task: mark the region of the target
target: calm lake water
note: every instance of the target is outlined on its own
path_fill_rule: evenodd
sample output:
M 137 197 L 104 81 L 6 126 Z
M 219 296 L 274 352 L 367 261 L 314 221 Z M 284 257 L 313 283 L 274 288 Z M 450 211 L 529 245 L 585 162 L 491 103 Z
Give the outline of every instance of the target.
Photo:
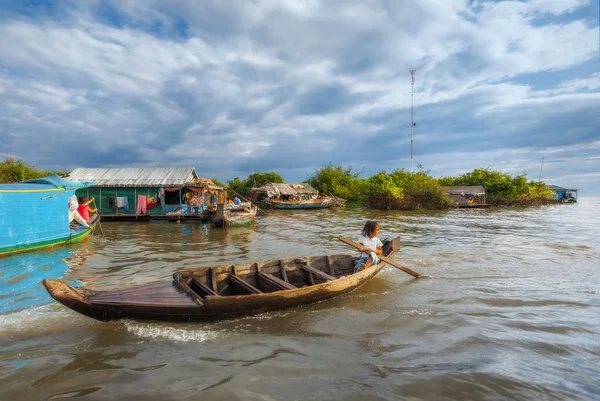
M 445 212 L 384 212 L 356 209 L 261 213 L 250 228 L 215 229 L 203 224 L 104 222 L 105 237 L 68 247 L 0 259 L 0 400 L 54 400 L 74 398 L 85 400 L 418 400 L 600 400 L 600 218 L 600 198 L 581 198 L 579 204 L 525 209 L 457 210 Z M 431 278 L 419 280 L 388 266 L 377 277 L 351 294 L 302 308 L 208 324 L 123 321 L 106 323 L 88 319 L 52 301 L 39 282 L 44 278 L 61 278 L 68 283 L 100 289 L 116 289 L 147 282 L 170 279 L 176 269 L 295 256 L 354 252 L 336 238 L 340 235 L 356 237 L 367 218 L 380 221 L 382 238 L 401 235 L 404 245 L 396 260 Z

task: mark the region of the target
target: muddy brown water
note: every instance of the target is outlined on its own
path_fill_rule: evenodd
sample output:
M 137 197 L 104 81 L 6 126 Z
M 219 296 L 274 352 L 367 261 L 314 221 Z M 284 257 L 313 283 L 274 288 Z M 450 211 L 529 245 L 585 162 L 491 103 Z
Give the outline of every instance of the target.
M 384 212 L 356 209 L 270 212 L 259 216 L 253 226 L 221 230 L 204 224 L 104 222 L 105 238 L 95 237 L 87 243 L 0 259 L 0 400 L 259 400 L 585 400 L 600 399 L 600 218 L 600 198 L 581 198 L 579 204 L 521 209 L 456 210 L 445 212 Z M 52 301 L 39 283 L 46 276 L 100 289 L 115 289 L 169 278 L 176 269 L 290 257 L 353 252 L 336 238 L 340 235 L 356 238 L 366 218 L 380 221 L 382 237 L 402 236 L 403 248 L 395 259 L 431 278 L 419 280 L 388 266 L 377 277 L 351 294 L 305 307 L 209 324 L 124 321 L 105 323 L 91 320 Z

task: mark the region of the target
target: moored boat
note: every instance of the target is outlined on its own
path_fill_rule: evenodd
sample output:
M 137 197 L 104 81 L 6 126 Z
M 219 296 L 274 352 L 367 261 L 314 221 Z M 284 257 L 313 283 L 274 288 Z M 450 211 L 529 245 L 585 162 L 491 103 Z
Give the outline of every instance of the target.
M 274 200 L 267 202 L 267 207 L 278 209 L 309 209 L 326 208 L 331 207 L 333 203 L 331 198 L 327 197 L 319 197 L 319 198 L 307 200 L 294 200 L 290 201 L 278 200 Z
M 45 279 L 43 284 L 54 299 L 77 312 L 95 319 L 105 321 L 123 318 L 177 321 L 204 321 L 224 319 L 300 306 L 328 299 L 354 290 L 379 273 L 387 263 L 383 262 L 353 274 L 356 255 L 325 255 L 308 257 L 279 259 L 253 263 L 207 267 L 176 272 L 172 281 L 145 284 L 122 290 L 100 291 L 78 287 L 73 288 L 60 281 Z M 400 237 L 391 241 L 387 257 L 392 259 L 400 249 Z
M 257 206 L 253 205 L 249 202 L 244 202 L 244 203 L 230 207 L 222 204 L 217 205 L 217 209 L 215 213 L 212 217 L 213 224 L 217 226 L 223 225 L 227 226 L 236 225 L 243 225 L 251 223 L 254 219 L 258 210 Z
M 68 198 L 73 195 L 76 189 L 86 187 L 87 184 L 65 180 L 55 175 L 49 177 L 13 184 L 0 184 L 0 191 L 0 244 L 0 257 L 60 245 L 80 242 L 92 235 L 99 218 L 90 224 L 90 229 L 80 226 L 74 229 L 69 228 Z
M 253 188 L 251 192 L 251 198 L 253 203 L 259 204 L 267 208 L 282 209 L 310 209 L 325 208 L 337 205 L 341 205 L 345 204 L 345 200 L 338 198 L 335 199 L 328 196 L 320 196 L 318 191 L 306 183 L 294 184 L 272 183 L 268 183 L 263 186 L 258 188 Z

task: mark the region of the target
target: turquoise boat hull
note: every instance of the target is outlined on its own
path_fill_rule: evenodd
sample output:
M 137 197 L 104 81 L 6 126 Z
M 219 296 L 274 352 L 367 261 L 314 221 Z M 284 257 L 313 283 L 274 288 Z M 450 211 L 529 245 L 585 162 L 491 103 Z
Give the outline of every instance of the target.
M 63 244 L 79 242 L 87 238 L 94 231 L 86 228 L 75 230 L 69 229 L 68 198 L 73 195 L 76 189 L 87 185 L 71 182 L 54 176 L 30 182 L 15 184 L 0 184 L 0 256 L 10 255 L 23 252 L 36 250 Z

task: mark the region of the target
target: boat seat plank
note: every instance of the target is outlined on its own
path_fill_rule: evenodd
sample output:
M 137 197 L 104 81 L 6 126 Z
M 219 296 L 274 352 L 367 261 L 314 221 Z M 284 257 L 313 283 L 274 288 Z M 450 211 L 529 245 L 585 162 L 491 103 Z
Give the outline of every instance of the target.
M 287 273 L 282 260 L 279 260 L 278 262 L 280 271 L 282 275 L 282 277 L 285 282 L 289 282 L 289 280 L 287 276 Z
M 305 271 L 325 281 L 331 281 L 336 280 L 336 277 L 334 277 L 322 271 L 306 265 L 302 265 L 301 268 Z
M 257 275 L 258 278 L 266 281 L 273 286 L 279 289 L 280 290 L 286 290 L 297 289 L 297 287 L 287 282 L 282 280 L 275 276 L 268 273 L 259 272 Z
M 252 294 L 262 294 L 263 292 L 258 289 L 245 281 L 239 277 L 233 274 L 229 274 L 229 278 L 235 285 L 240 287 L 244 289 L 246 291 Z
M 205 296 L 214 296 L 218 295 L 218 293 L 214 291 L 213 290 L 213 289 L 204 284 L 199 281 L 194 277 L 190 282 L 189 284 L 188 284 L 191 289 L 199 295 L 204 297 Z

